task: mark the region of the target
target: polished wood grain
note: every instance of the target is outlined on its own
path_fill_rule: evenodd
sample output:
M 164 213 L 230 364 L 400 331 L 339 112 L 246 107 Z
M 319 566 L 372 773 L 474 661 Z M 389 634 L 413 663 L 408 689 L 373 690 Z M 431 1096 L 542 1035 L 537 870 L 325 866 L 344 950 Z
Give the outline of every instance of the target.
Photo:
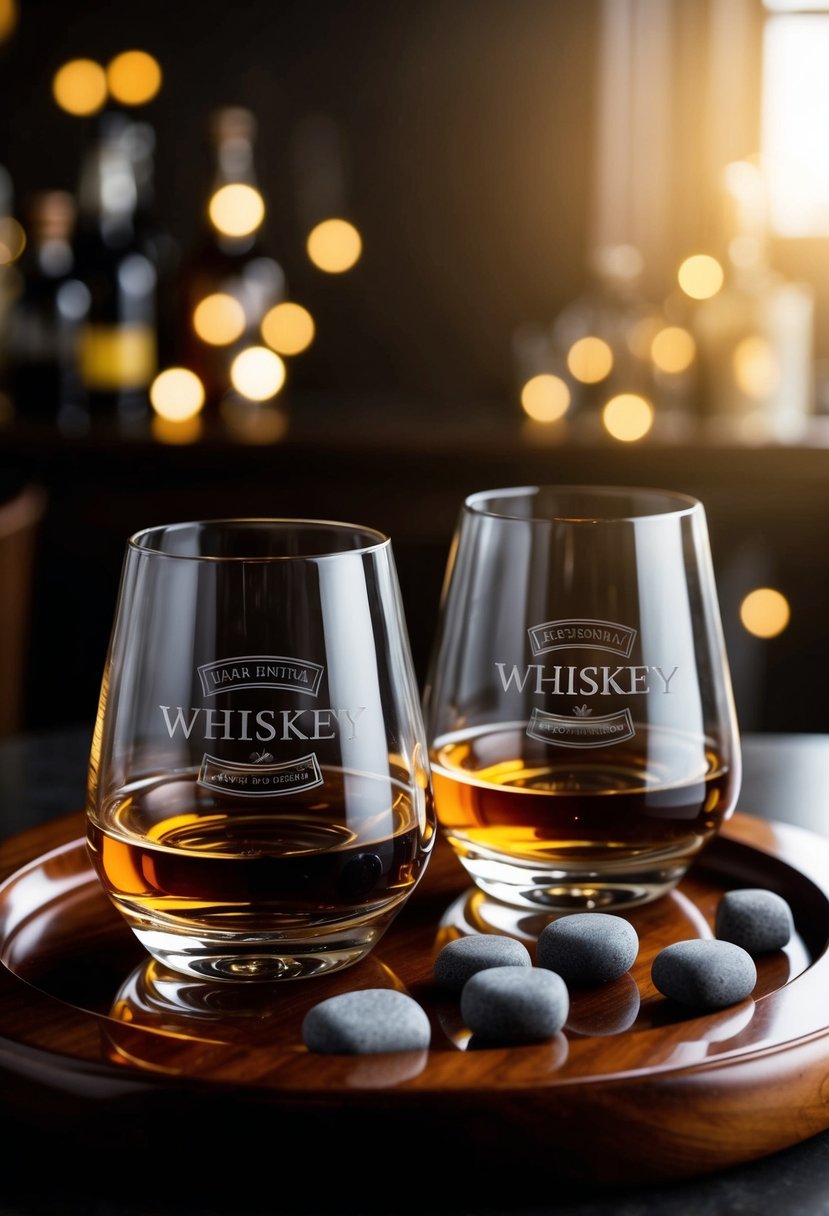
M 543 1167 L 559 1176 L 624 1181 L 692 1175 L 768 1154 L 829 1127 L 826 1079 L 829 1069 L 829 840 L 795 828 L 736 815 L 673 894 L 627 914 L 640 935 L 640 955 L 628 976 L 602 988 L 574 992 L 565 1031 L 542 1043 L 519 1047 L 476 1043 L 461 1022 L 458 999 L 437 989 L 430 978 L 433 955 L 451 937 L 470 930 L 509 931 L 532 949 L 543 918 L 507 910 L 469 891 L 464 874 L 446 846 L 440 843 L 418 890 L 370 957 L 345 972 L 281 985 L 206 984 L 164 972 L 149 960 L 104 896 L 88 862 L 77 815 L 14 837 L 0 851 L 0 1066 L 9 1106 L 47 1130 L 71 1110 L 95 1126 L 98 1138 L 129 1128 L 135 1143 L 137 1110 L 144 1129 L 161 1116 L 214 1121 L 228 1132 L 255 1111 L 257 1135 L 269 1128 L 293 1154 L 307 1154 L 326 1137 L 383 1155 L 400 1151 L 400 1136 L 493 1158 L 506 1170 Z M 654 955 L 672 940 L 711 935 L 716 905 L 724 890 L 737 886 L 765 886 L 789 899 L 798 931 L 788 949 L 758 960 L 758 984 L 751 998 L 726 1010 L 700 1015 L 677 1008 L 655 991 L 649 976 Z M 314 1003 L 337 992 L 380 985 L 406 990 L 426 1008 L 434 1028 L 429 1051 L 363 1057 L 314 1055 L 301 1045 L 301 1018 Z

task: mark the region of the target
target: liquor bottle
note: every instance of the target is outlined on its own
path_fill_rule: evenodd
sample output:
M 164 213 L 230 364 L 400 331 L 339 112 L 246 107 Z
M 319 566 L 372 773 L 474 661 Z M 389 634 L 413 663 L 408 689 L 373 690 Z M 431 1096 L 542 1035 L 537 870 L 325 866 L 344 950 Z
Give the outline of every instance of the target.
M 88 311 L 89 291 L 72 277 L 74 259 L 72 245 L 75 205 L 71 195 L 61 191 L 35 193 L 29 207 L 27 249 L 21 262 L 22 288 L 9 316 L 7 343 L 9 389 L 16 412 L 21 419 L 58 425 L 64 431 L 83 429 L 86 420 L 76 363 L 78 330 Z
M 259 328 L 266 312 L 284 296 L 285 277 L 281 267 L 268 252 L 263 234 L 266 210 L 255 167 L 256 118 L 248 109 L 227 106 L 213 114 L 210 126 L 213 161 L 212 181 L 201 238 L 183 270 L 180 291 L 181 344 L 187 365 L 203 380 L 208 408 L 215 408 L 231 390 L 231 367 L 236 356 L 246 348 L 263 344 Z
M 125 423 L 143 418 L 147 411 L 147 390 L 157 370 L 156 324 L 156 270 L 141 241 L 138 230 L 138 193 L 128 134 L 129 121 L 118 115 L 106 114 L 101 118 L 99 138 L 88 154 L 81 176 L 78 225 L 75 245 L 77 277 L 90 292 L 89 309 L 79 335 L 78 367 L 92 419 L 110 417 Z
M 124 135 L 132 162 L 136 183 L 135 235 L 138 245 L 155 267 L 157 279 L 156 301 L 157 307 L 157 333 L 159 362 L 162 366 L 174 360 L 176 311 L 175 306 L 175 279 L 179 257 L 179 249 L 176 241 L 160 221 L 156 210 L 155 165 L 156 134 L 152 125 L 145 121 L 132 120 L 125 129 Z

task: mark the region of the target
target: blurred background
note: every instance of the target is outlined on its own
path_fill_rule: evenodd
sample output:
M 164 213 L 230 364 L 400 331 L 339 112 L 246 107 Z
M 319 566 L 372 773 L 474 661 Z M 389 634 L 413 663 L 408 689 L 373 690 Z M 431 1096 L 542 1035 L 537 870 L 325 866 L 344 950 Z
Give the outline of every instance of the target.
M 700 496 L 706 507 L 741 724 L 748 731 L 827 731 L 829 559 L 829 5 L 806 0 L 426 0 L 403 6 L 365 0 L 105 3 L 101 0 L 0 0 L 0 734 L 93 721 L 126 538 L 138 528 L 175 520 L 245 514 L 338 518 L 380 527 L 393 537 L 418 675 L 424 676 L 452 530 L 463 494 L 497 486 L 556 481 L 661 486 Z

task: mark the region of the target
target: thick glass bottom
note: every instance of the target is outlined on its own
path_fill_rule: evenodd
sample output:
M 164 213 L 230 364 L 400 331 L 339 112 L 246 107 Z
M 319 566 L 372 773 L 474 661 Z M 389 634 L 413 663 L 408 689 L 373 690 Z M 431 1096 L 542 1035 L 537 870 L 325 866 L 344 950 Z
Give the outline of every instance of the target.
M 194 934 L 171 933 L 157 928 L 131 926 L 136 937 L 152 957 L 171 970 L 201 979 L 269 982 L 300 979 L 340 970 L 358 963 L 374 946 L 387 925 L 375 923 L 328 937 L 316 935 L 306 940 L 286 940 L 285 936 L 246 936 L 242 938 L 201 936 Z
M 520 860 L 456 839 L 450 832 L 449 839 L 459 859 L 479 889 L 494 899 L 514 907 L 557 913 L 632 907 L 653 901 L 670 891 L 681 879 L 703 842 L 690 849 L 686 846 L 680 853 L 669 850 L 643 855 L 609 860 L 600 867 L 564 858 L 548 865 L 538 861 Z

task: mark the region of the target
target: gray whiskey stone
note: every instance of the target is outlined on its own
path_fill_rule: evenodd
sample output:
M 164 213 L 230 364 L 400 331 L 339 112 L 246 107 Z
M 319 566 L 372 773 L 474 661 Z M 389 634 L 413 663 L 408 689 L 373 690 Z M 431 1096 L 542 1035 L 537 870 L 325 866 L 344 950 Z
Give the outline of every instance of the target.
M 363 989 L 336 995 L 320 1002 L 309 1010 L 302 1023 L 302 1039 L 309 1050 L 322 1053 L 366 1054 L 421 1050 L 428 1047 L 431 1035 L 429 1019 L 420 1005 L 407 995 L 392 989 Z
M 495 967 L 514 966 L 529 968 L 533 964 L 527 948 L 516 939 L 496 934 L 486 934 L 455 939 L 446 944 L 440 951 L 434 961 L 433 974 L 435 981 L 443 987 L 460 992 L 467 981 L 479 971 Z
M 652 965 L 652 979 L 655 987 L 665 996 L 682 1005 L 700 1009 L 719 1009 L 740 1002 L 753 991 L 757 979 L 756 968 L 752 958 L 743 948 L 730 942 L 717 940 L 694 939 L 674 943 L 663 949 L 655 958 Z
M 543 1040 L 556 1034 L 565 1024 L 569 1010 L 569 996 L 566 985 L 560 976 L 546 970 L 521 966 L 502 966 L 479 971 L 468 980 L 461 994 L 461 1014 L 466 1025 L 479 1039 L 501 1044 L 523 1043 Z
M 604 913 L 589 912 L 565 915 L 548 924 L 540 934 L 537 947 L 537 964 L 561 975 L 567 984 L 574 987 L 597 985 L 616 979 L 628 971 L 637 957 L 639 946 L 638 934 L 630 923 L 621 917 Z
M 715 926 L 716 938 L 739 945 L 754 957 L 780 949 L 788 943 L 794 930 L 792 913 L 787 901 L 775 893 L 765 889 L 745 888 L 730 891 L 723 895 L 717 907 Z

